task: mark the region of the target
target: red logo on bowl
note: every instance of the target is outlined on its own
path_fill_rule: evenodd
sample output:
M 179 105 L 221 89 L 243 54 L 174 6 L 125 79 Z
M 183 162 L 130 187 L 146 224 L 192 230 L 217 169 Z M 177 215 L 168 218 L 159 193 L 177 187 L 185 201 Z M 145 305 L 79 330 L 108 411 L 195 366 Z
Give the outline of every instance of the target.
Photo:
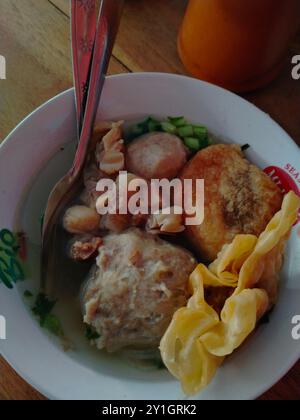
M 300 172 L 295 169 L 291 164 L 286 164 L 284 169 L 274 166 L 267 167 L 264 171 L 279 187 L 283 194 L 287 194 L 291 190 L 300 197 Z M 299 210 L 297 223 L 300 222 L 300 208 Z

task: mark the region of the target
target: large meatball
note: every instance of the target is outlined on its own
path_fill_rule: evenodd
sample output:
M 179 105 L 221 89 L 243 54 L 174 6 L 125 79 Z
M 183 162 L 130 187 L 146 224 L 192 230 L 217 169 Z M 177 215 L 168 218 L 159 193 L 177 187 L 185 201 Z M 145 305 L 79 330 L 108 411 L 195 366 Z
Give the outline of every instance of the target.
M 149 180 L 154 179 L 161 179 L 165 178 L 170 179 L 174 178 L 184 166 L 187 160 L 187 150 L 180 138 L 171 134 L 159 132 L 147 134 L 136 139 L 127 147 L 126 158 L 126 167 L 129 172 L 140 176 Z
M 105 237 L 103 245 L 99 249 L 99 255 L 97 259 L 97 267 L 85 286 L 83 296 L 85 316 L 84 321 L 92 326 L 99 333 L 100 337 L 96 342 L 98 348 L 112 352 L 125 347 L 142 348 L 148 348 L 157 347 L 176 310 L 186 304 L 188 297 L 188 279 L 190 274 L 196 266 L 196 261 L 188 251 L 164 241 L 152 235 L 134 228 L 120 234 L 111 234 Z
M 251 164 L 245 159 L 239 146 L 218 144 L 207 148 L 199 152 L 184 168 L 181 175 L 182 179 L 205 179 L 205 207 L 204 222 L 197 226 L 187 226 L 186 231 L 187 236 L 201 257 L 209 261 L 214 260 L 225 244 L 231 243 L 237 234 L 251 234 L 258 235 L 263 232 L 266 226 L 276 212 L 280 210 L 283 197 L 277 185 L 257 167 Z M 195 195 L 193 198 L 195 206 Z

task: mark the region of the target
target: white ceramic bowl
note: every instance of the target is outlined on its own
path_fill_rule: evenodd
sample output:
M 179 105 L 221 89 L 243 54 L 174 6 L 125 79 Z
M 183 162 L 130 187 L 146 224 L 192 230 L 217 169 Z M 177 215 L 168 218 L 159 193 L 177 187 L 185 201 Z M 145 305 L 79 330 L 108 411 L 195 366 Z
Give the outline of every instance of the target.
M 139 119 L 149 115 L 161 117 L 183 115 L 191 121 L 206 124 L 212 132 L 226 140 L 241 144 L 249 143 L 251 147 L 247 153 L 249 159 L 262 168 L 273 166 L 287 170 L 274 169 L 281 176 L 285 173 L 283 184 L 294 184 L 295 191 L 297 183 L 287 176 L 288 169 L 295 167 L 294 174 L 300 171 L 300 150 L 291 139 L 269 116 L 236 95 L 215 86 L 186 77 L 164 74 L 149 74 L 145 73 L 114 76 L 107 79 L 100 106 L 99 118 L 115 120 Z M 10 291 L 0 283 L 0 314 L 7 319 L 7 340 L 0 340 L 1 353 L 23 378 L 48 397 L 52 399 L 179 399 L 184 397 L 178 383 L 165 371 L 145 372 L 106 356 L 100 352 L 90 354 L 84 345 L 75 351 L 64 353 L 59 345 L 40 328 L 28 309 L 22 296 L 25 289 L 35 289 L 38 283 L 38 269 L 30 267 L 30 278 Z M 73 92 L 67 91 L 49 101 L 25 119 L 9 136 L 0 148 L 0 230 L 6 228 L 13 230 L 16 225 L 25 230 L 32 245 L 29 253 L 34 254 L 39 245 L 39 216 L 42 212 L 49 192 L 56 181 L 66 172 L 72 161 L 76 128 Z M 294 340 L 291 334 L 293 316 L 300 313 L 300 238 L 295 225 L 288 245 L 285 264 L 282 274 L 282 286 L 279 300 L 268 324 L 262 325 L 240 350 L 227 360 L 210 386 L 196 398 L 202 399 L 252 399 L 263 393 L 285 374 L 300 356 L 300 341 Z M 74 321 L 69 319 L 70 330 Z M 59 149 L 69 142 L 64 150 Z

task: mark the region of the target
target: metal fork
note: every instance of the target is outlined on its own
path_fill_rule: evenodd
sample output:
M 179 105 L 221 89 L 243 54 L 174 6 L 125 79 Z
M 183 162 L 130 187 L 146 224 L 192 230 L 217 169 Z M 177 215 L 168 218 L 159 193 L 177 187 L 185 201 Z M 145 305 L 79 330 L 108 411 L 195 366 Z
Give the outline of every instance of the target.
M 88 92 L 86 102 L 85 113 L 81 112 L 84 106 L 84 95 L 78 92 L 79 83 L 75 83 L 77 103 L 77 115 L 83 119 L 79 142 L 73 165 L 71 169 L 56 185 L 50 195 L 47 205 L 44 218 L 42 240 L 41 265 L 41 287 L 43 292 L 49 295 L 53 295 L 53 283 L 55 279 L 56 265 L 57 260 L 56 255 L 56 236 L 60 218 L 62 212 L 78 191 L 81 185 L 81 175 L 86 159 L 86 157 L 93 131 L 94 124 L 101 94 L 104 85 L 105 77 L 111 55 L 121 16 L 124 0 L 102 0 L 101 2 L 92 56 L 90 66 L 90 76 L 88 79 Z M 72 0 L 73 3 L 78 3 L 80 0 Z M 79 120 L 78 124 L 79 130 L 81 125 Z
M 88 91 L 88 86 L 95 40 L 97 21 L 97 4 L 96 0 L 89 0 L 85 2 L 78 0 L 71 0 L 71 27 L 72 49 L 73 71 L 75 95 L 78 129 L 78 138 L 80 137 L 83 121 Z

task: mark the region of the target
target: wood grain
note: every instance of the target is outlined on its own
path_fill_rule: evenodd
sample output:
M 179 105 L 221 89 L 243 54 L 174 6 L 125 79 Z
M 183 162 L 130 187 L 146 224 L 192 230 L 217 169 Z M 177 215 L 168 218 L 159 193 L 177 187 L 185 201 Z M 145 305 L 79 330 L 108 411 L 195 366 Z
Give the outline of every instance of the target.
M 16 124 L 37 107 L 53 96 L 72 86 L 72 74 L 70 48 L 69 21 L 68 17 L 46 0 L 1 0 L 0 7 L 0 26 L 1 30 L 0 45 L 0 53 L 6 57 L 7 65 L 7 80 L 0 80 L 1 93 L 0 98 L 0 142 L 13 129 Z M 109 73 L 119 73 L 129 71 L 122 65 L 114 57 L 110 63 Z
M 72 85 L 69 27 L 69 0 L 0 0 L 0 53 L 7 58 L 8 79 L 0 82 L 0 141 L 26 115 L 46 100 Z M 127 0 L 110 68 L 110 73 L 117 73 L 129 71 L 158 71 L 186 74 L 178 57 L 176 47 L 176 37 L 187 0 Z M 300 81 L 293 81 L 291 77 L 291 57 L 300 52 L 300 33 L 290 48 L 283 72 L 275 81 L 262 90 L 245 95 L 246 98 L 257 105 L 279 122 L 300 146 L 300 126 L 299 122 L 300 104 Z M 41 395 L 22 380 L 4 360 L 0 357 L 0 400 L 19 400 L 23 399 L 34 400 L 45 399 Z M 300 360 L 289 373 L 277 384 L 259 399 L 265 400 L 300 400 Z
M 278 78 L 276 79 L 269 85 L 263 89 L 244 95 L 246 99 L 253 103 L 266 112 L 285 129 L 296 142 L 300 146 L 300 126 L 299 122 L 300 114 L 300 80 L 296 81 L 292 79 L 291 74 L 293 66 L 291 62 L 292 57 L 300 53 L 300 32 L 289 49 L 283 70 Z
M 153 0 L 149 1 L 143 0 L 127 0 L 125 6 L 118 37 L 114 52 L 115 57 L 132 71 L 159 71 L 187 74 L 178 57 L 176 41 L 178 31 L 186 5 L 187 0 Z M 300 146 L 300 125 L 298 121 L 300 111 L 300 81 L 294 81 L 291 76 L 292 65 L 291 60 L 293 55 L 299 54 L 300 48 L 300 32 L 289 50 L 284 68 L 280 76 L 267 87 L 253 93 L 244 95 L 244 97 L 258 106 L 273 117 L 296 141 Z M 52 3 L 66 15 L 69 16 L 69 0 L 51 0 Z
M 298 361 L 288 374 L 287 374 L 274 386 L 267 392 L 258 399 L 263 400 L 300 400 L 300 361 Z
M 186 0 L 153 0 L 149 1 L 141 0 L 127 0 L 125 4 L 124 11 L 116 44 L 114 50 L 114 56 L 132 71 L 136 72 L 141 71 L 146 71 L 184 73 L 185 71 L 178 57 L 176 47 L 176 37 L 186 5 Z M 69 0 L 51 0 L 65 15 L 69 15 Z
M 4 359 L 0 357 L 0 400 L 45 400 L 45 397 L 38 392 L 26 383 L 4 360 Z

